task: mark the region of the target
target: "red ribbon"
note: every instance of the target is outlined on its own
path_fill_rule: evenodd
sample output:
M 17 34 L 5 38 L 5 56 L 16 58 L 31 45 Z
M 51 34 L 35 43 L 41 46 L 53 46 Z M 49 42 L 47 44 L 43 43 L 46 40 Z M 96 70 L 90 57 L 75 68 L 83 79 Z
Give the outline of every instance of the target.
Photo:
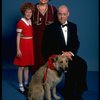
M 46 80 L 48 68 L 52 69 L 50 70 L 55 70 L 54 63 L 53 65 L 54 60 L 53 62 L 54 58 L 58 55 L 54 55 L 50 56 L 48 61 L 47 64 L 47 68 L 45 74 L 44 72 L 43 82 L 47 81 Z

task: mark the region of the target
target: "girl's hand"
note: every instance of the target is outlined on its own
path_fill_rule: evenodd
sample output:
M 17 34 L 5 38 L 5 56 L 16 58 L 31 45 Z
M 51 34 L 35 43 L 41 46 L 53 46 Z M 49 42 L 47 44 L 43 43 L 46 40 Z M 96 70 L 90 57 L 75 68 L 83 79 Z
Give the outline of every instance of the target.
M 21 51 L 19 50 L 17 50 L 17 54 L 16 54 L 18 58 L 19 56 L 19 59 L 22 55 Z

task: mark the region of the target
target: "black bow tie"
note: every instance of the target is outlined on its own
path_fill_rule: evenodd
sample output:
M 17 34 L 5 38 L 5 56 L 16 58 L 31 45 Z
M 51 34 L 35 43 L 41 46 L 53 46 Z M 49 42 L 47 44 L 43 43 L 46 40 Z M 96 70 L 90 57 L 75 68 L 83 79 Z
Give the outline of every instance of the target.
M 60 25 L 63 27 L 68 26 L 68 24 L 63 24 L 65 25 Z

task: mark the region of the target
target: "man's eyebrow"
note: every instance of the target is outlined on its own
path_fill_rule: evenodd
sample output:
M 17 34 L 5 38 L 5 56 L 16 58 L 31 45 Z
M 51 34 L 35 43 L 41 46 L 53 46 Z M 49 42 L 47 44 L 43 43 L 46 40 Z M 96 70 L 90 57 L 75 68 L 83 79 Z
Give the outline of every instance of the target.
M 62 13 L 58 12 L 58 14 L 65 14 L 67 13 Z

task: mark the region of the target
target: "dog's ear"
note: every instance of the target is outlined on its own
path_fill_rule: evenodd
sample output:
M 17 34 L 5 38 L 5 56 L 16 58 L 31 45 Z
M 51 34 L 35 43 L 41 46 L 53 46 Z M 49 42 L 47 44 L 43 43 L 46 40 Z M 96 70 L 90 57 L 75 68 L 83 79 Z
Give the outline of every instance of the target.
M 56 62 L 58 60 L 58 56 L 56 56 L 55 58 L 54 56 L 53 62 Z
M 48 58 L 54 62 L 57 61 L 57 57 L 58 59 L 57 55 L 52 55 Z

